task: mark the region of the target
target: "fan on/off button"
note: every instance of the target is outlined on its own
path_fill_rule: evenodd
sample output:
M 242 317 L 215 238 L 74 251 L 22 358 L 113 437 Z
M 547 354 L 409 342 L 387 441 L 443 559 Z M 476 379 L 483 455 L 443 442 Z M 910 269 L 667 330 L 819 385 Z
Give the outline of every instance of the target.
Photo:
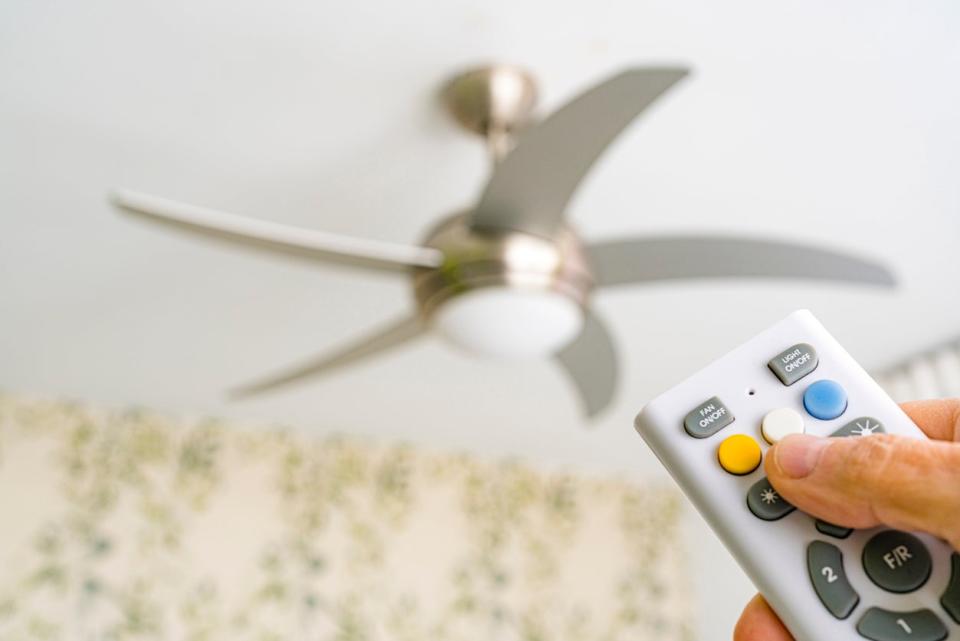
M 687 414 L 683 423 L 685 431 L 691 436 L 698 438 L 708 438 L 733 422 L 735 417 L 721 400 L 717 396 L 713 396 L 699 405 Z

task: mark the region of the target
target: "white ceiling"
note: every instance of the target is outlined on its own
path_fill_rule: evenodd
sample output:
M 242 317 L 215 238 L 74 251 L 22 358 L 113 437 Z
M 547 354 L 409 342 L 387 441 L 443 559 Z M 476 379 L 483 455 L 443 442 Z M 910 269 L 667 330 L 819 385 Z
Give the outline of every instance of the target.
M 920 3 L 663 0 L 630 3 L 436 0 L 360 2 L 166 0 L 154 3 L 5 0 L 0 15 L 0 388 L 19 392 L 75 396 L 113 404 L 135 403 L 180 412 L 239 416 L 258 423 L 287 422 L 324 432 L 338 431 L 609 470 L 655 470 L 630 426 L 643 401 L 796 307 L 811 307 L 866 366 L 878 368 L 960 332 L 960 116 L 960 5 L 950 0 Z M 625 371 L 618 402 L 591 430 L 584 430 L 566 380 L 548 363 L 506 364 L 473 360 L 429 341 L 330 378 L 256 401 L 226 404 L 222 389 L 348 340 L 409 306 L 409 292 L 401 279 L 282 261 L 169 235 L 118 216 L 103 202 L 107 188 L 119 185 L 275 220 L 380 239 L 411 242 L 439 216 L 471 202 L 486 172 L 482 149 L 447 123 L 434 92 L 452 70 L 490 59 L 526 64 L 540 76 L 546 108 L 619 67 L 659 62 L 688 63 L 696 74 L 627 132 L 580 191 L 570 214 L 587 237 L 708 230 L 806 240 L 874 256 L 893 264 L 903 283 L 895 293 L 834 286 L 743 282 L 671 284 L 605 293 L 595 302 L 621 343 Z

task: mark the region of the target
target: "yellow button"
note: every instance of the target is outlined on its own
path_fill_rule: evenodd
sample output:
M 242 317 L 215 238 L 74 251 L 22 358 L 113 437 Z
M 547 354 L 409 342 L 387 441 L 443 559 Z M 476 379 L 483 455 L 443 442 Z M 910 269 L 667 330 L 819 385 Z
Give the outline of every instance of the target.
M 762 454 L 760 446 L 752 437 L 742 434 L 728 436 L 718 447 L 718 458 L 721 465 L 728 473 L 739 475 L 745 475 L 751 473 L 760 465 Z

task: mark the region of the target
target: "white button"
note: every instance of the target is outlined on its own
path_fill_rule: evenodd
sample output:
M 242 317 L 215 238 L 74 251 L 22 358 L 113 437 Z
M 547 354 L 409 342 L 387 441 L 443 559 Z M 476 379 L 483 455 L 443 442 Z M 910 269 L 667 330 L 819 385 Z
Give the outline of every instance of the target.
M 774 444 L 791 434 L 802 434 L 805 430 L 802 416 L 797 412 L 789 408 L 778 408 L 766 414 L 762 421 L 762 433 L 765 440 L 770 444 Z

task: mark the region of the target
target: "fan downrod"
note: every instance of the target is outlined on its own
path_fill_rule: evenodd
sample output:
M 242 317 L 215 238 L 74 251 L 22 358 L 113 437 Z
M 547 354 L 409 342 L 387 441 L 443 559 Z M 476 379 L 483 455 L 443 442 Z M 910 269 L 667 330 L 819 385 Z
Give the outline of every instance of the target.
M 501 157 L 510 149 L 514 133 L 530 120 L 537 101 L 537 89 L 535 80 L 529 72 L 517 66 L 497 64 L 467 70 L 452 77 L 444 86 L 442 97 L 448 111 L 461 127 L 485 138 L 495 158 Z

